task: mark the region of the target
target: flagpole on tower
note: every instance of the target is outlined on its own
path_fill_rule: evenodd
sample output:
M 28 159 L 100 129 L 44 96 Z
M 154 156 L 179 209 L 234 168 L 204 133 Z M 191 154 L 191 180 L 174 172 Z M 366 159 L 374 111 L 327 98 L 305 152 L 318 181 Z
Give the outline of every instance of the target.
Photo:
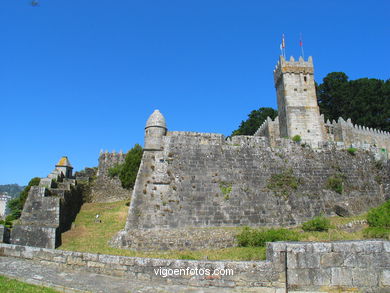
M 285 58 L 286 58 L 285 49 L 285 41 L 284 32 L 282 35 L 282 41 L 280 47 L 282 56 Z
M 303 58 L 304 59 L 305 59 L 304 55 L 303 42 L 302 33 L 300 33 L 300 40 L 301 54 Z

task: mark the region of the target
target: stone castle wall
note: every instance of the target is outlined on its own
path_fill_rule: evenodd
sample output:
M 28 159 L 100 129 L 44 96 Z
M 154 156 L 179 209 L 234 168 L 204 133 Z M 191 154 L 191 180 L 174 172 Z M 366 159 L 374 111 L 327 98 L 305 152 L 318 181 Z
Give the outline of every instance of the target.
M 279 121 L 279 117 L 276 117 L 273 121 L 270 117 L 266 117 L 268 118 L 266 119 L 255 133 L 254 136 L 259 136 L 268 138 L 269 141 L 271 145 L 275 145 L 276 139 L 280 138 Z
M 144 152 L 131 202 L 125 232 L 127 236 L 118 241 L 124 246 L 133 247 L 132 237 L 134 230 L 196 227 L 263 226 L 289 226 L 299 224 L 320 214 L 334 215 L 338 208 L 346 209 L 351 214 L 357 214 L 381 203 L 390 196 L 389 189 L 390 180 L 387 169 L 379 169 L 373 157 L 369 152 L 359 151 L 353 156 L 344 150 L 338 150 L 332 146 L 316 151 L 284 139 L 279 139 L 274 147 L 270 147 L 267 138 L 252 136 L 236 136 L 226 140 L 223 135 L 215 134 L 176 132 L 169 132 L 164 139 L 164 151 Z M 298 183 L 296 187 L 275 188 L 275 180 L 278 176 L 292 178 Z M 343 178 L 343 193 L 339 194 L 328 187 L 328 182 L 334 177 Z M 161 242 L 165 236 L 162 231 Z
M 39 186 L 32 186 L 30 190 L 20 218 L 18 222 L 13 228 L 11 232 L 10 242 L 14 244 L 35 246 L 39 247 L 52 248 L 58 247 L 61 243 L 61 233 L 69 229 L 72 223 L 80 209 L 82 202 L 82 196 L 81 191 L 77 188 L 75 179 L 57 178 L 57 182 L 50 178 L 42 178 Z
M 388 153 L 390 150 L 390 133 L 385 131 L 365 127 L 358 125 L 354 125 L 350 119 L 346 121 L 340 117 L 337 121 L 333 120 L 332 122 L 328 121 L 324 124 L 326 135 L 324 141 L 313 145 L 312 143 L 308 142 L 312 147 L 317 148 L 327 142 L 338 142 L 343 144 L 345 148 L 352 147 L 367 149 L 373 147 L 386 152 L 386 158 Z M 257 136 L 267 137 L 272 145 L 274 145 L 276 140 L 280 137 L 279 124 L 279 117 L 277 117 L 273 120 L 268 117 L 257 130 L 254 135 Z M 324 116 L 320 114 L 321 121 L 323 121 Z
M 369 145 L 384 149 L 388 152 L 390 151 L 390 133 L 387 132 L 358 125 L 353 125 L 350 119 L 346 121 L 340 117 L 338 121 L 334 121 L 332 122 L 328 121 L 325 125 L 328 135 L 329 140 L 334 141 L 338 141 L 343 142 L 347 146 L 360 146 Z
M 98 171 L 97 172 L 96 177 L 92 183 L 91 189 L 90 202 L 110 202 L 123 200 L 130 199 L 131 193 L 129 190 L 122 188 L 121 183 L 118 177 L 111 178 L 108 174 L 110 168 L 125 161 L 126 154 L 119 152 L 120 153 L 112 152 L 113 153 L 106 152 L 102 152 L 99 157 Z
M 219 292 L 228 287 L 232 292 L 261 292 L 265 293 L 300 292 L 390 292 L 390 241 L 384 241 L 366 240 L 368 241 L 308 242 L 289 243 L 285 242 L 267 243 L 267 261 L 234 261 L 182 260 L 141 258 L 66 251 L 14 245 L 0 244 L 0 256 L 9 256 L 30 259 L 48 265 L 54 265 L 69 269 L 127 277 L 142 280 L 149 280 L 154 282 L 193 287 L 202 287 L 215 288 L 215 292 Z M 216 269 L 224 271 L 224 275 L 189 274 L 173 275 L 174 270 L 187 271 L 187 267 L 190 271 L 205 272 L 206 268 L 212 272 Z M 155 273 L 160 269 L 170 270 L 172 275 L 165 277 Z

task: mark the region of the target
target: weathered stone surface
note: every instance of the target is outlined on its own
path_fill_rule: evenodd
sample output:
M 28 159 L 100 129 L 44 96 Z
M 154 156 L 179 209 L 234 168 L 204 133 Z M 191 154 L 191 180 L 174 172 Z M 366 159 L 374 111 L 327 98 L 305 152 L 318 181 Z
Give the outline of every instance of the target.
M 153 250 L 157 249 L 164 250 L 182 250 L 192 248 L 202 248 L 207 249 L 212 247 L 213 249 L 231 247 L 237 245 L 235 236 L 238 232 L 232 229 L 215 227 L 206 229 L 198 228 L 163 229 L 135 229 L 127 232 L 123 231 L 115 236 L 110 243 L 112 246 L 120 248 L 124 247 L 129 247 L 141 250 Z
M 91 188 L 90 194 L 88 198 L 88 202 L 111 202 L 123 200 L 130 199 L 132 190 L 128 190 L 121 187 L 121 182 L 117 176 L 113 178 L 109 176 L 109 169 L 114 166 L 118 164 L 124 163 L 126 155 L 122 152 L 118 153 L 112 153 L 104 152 L 100 154 L 99 159 L 98 172 L 97 170 L 96 178 L 90 182 Z
M 351 214 L 360 213 L 383 202 L 386 198 L 375 178 L 379 173 L 389 171 L 377 169 L 372 155 L 362 152 L 352 156 L 345 151 L 328 148 L 316 151 L 285 140 L 279 140 L 280 145 L 271 148 L 266 138 L 243 136 L 225 140 L 222 135 L 198 133 L 168 132 L 164 139 L 164 150 L 145 152 L 132 196 L 125 232 L 127 236 L 122 238 L 121 242 L 123 247 L 139 249 L 139 240 L 132 239 L 133 232 L 138 229 L 140 234 L 147 230 L 167 229 L 171 230 L 194 227 L 199 228 L 241 226 L 285 226 L 298 224 L 320 214 L 335 215 L 334 206 L 342 202 L 349 207 Z M 289 171 L 298 182 L 297 189 L 286 187 L 286 191 L 272 189 L 272 174 L 283 174 Z M 340 194 L 328 189 L 328 180 L 336 174 L 344 174 L 344 191 Z M 161 234 L 161 249 L 169 248 L 165 240 L 167 235 Z M 390 175 L 384 179 L 383 183 L 390 184 Z M 190 238 L 184 240 L 191 244 L 195 240 Z M 210 234 L 217 243 L 219 239 Z M 159 245 L 157 239 L 153 246 Z M 147 249 L 148 243 L 142 246 Z M 192 245 L 191 248 L 201 248 Z
M 179 260 L 157 259 L 130 257 L 74 252 L 6 244 L 0 244 L 0 256 L 24 257 L 46 265 L 52 264 L 76 270 L 131 278 L 133 282 L 146 281 L 162 285 L 178 285 L 198 287 L 213 287 L 221 290 L 229 288 L 243 292 L 280 292 L 285 289 L 287 274 L 289 292 L 341 292 L 357 291 L 362 292 L 390 292 L 389 277 L 390 273 L 390 262 L 382 262 L 381 258 L 387 260 L 390 253 L 383 248 L 389 241 L 365 240 L 367 241 L 349 241 L 322 243 L 297 242 L 293 243 L 284 242 L 268 243 L 267 250 L 268 259 L 264 261 L 237 261 Z M 168 273 L 182 270 L 190 272 L 194 271 L 207 270 L 213 271 L 217 270 L 227 272 L 232 269 L 233 274 L 228 273 L 216 275 L 195 274 L 173 275 Z M 361 262 L 366 267 L 349 267 L 345 265 L 348 259 L 353 259 L 352 254 L 356 258 L 363 257 L 366 261 Z M 351 250 L 352 247 L 359 247 L 359 250 Z M 163 271 L 155 272 L 161 269 L 165 270 L 165 278 Z M 333 251 L 336 246 L 339 252 Z M 295 259 L 295 263 L 290 260 Z
M 334 210 L 337 215 L 343 217 L 347 217 L 351 215 L 351 213 L 348 208 L 347 206 L 339 204 L 337 204 L 334 206 Z
M 381 275 L 380 278 L 381 285 L 390 287 L 390 270 L 384 270 Z
M 0 242 L 5 242 L 4 239 L 5 234 L 6 230 L 5 226 L 4 225 L 0 225 Z
M 335 267 L 331 269 L 331 284 L 334 286 L 350 286 L 350 288 L 353 284 L 352 279 L 352 270 L 349 268 L 345 268 Z
M 55 170 L 46 178 L 41 179 L 39 186 L 32 186 L 29 192 L 20 218 L 17 224 L 13 227 L 10 238 L 10 243 L 48 248 L 53 248 L 58 247 L 61 243 L 61 233 L 69 229 L 79 210 L 82 203 L 82 196 L 81 192 L 72 176 L 72 169 L 67 158 L 63 157 L 57 165 Z

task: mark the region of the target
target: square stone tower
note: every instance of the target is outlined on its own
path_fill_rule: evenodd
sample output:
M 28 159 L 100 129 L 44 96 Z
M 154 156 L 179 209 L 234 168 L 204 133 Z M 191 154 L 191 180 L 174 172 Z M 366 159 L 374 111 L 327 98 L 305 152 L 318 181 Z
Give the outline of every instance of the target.
M 281 56 L 274 71 L 274 80 L 277 93 L 278 113 L 279 119 L 280 137 L 293 137 L 298 134 L 303 141 L 310 144 L 314 147 L 318 146 L 318 142 L 325 140 L 325 131 L 323 118 L 320 114 L 317 101 L 314 77 L 314 70 L 312 57 L 309 57 L 308 61 L 304 61 L 301 56 L 297 62 L 291 56 L 290 61 L 286 61 L 284 57 Z

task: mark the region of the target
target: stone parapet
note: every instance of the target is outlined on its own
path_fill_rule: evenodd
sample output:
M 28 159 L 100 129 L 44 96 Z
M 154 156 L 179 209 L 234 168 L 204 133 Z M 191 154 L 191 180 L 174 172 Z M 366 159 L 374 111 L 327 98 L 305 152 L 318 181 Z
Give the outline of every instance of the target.
M 387 154 L 390 150 L 390 133 L 388 132 L 359 125 L 353 124 L 350 118 L 346 121 L 340 117 L 337 122 L 334 120 L 331 122 L 328 120 L 325 125 L 326 130 L 328 138 L 331 141 L 342 142 L 348 147 L 366 148 L 375 147 L 382 149 L 386 152 L 384 155 L 387 160 Z
M 390 292 L 390 286 L 389 278 L 390 272 L 390 241 L 378 240 L 358 241 L 312 242 L 276 242 L 267 244 L 267 261 L 219 261 L 195 260 L 155 259 L 65 251 L 16 245 L 0 244 L 0 256 L 7 256 L 31 259 L 46 265 L 56 265 L 64 268 L 125 277 L 140 280 L 147 280 L 175 285 L 240 289 L 244 292 L 274 293 L 291 292 Z M 211 272 L 224 272 L 224 275 L 210 275 L 202 274 L 207 268 Z M 199 274 L 187 274 L 183 272 L 191 271 Z M 164 272 L 173 274 L 164 277 Z M 173 275 L 176 269 L 177 275 Z
M 232 288 L 241 288 L 245 291 L 250 289 L 250 292 L 264 292 L 281 293 L 285 291 L 285 274 L 283 265 L 278 265 L 274 267 L 274 264 L 268 261 L 225 261 L 158 259 L 120 256 L 66 251 L 23 246 L 0 244 L 0 256 L 7 256 L 18 257 L 35 260 L 44 264 L 55 265 L 70 269 L 87 271 L 96 273 L 120 276 L 141 280 L 149 280 L 162 283 L 203 287 Z M 165 273 L 173 274 L 164 277 Z

